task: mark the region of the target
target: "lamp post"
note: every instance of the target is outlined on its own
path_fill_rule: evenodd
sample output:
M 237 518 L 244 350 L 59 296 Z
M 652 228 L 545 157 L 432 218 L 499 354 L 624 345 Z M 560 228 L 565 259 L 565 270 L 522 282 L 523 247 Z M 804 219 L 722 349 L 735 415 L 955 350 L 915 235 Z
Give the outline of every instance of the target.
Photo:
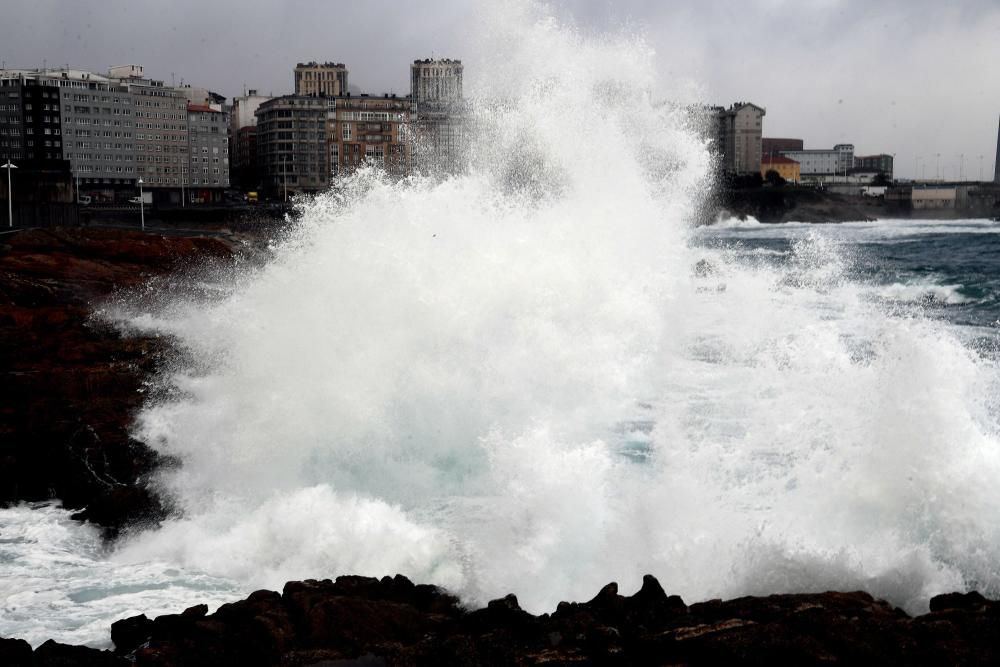
M 186 207 L 184 186 L 185 174 L 185 169 L 182 163 L 181 170 L 180 180 L 181 192 L 181 199 L 182 207 Z
M 8 158 L 6 163 L 1 167 L 7 169 L 8 191 L 7 189 L 8 201 L 8 217 L 9 227 L 13 227 L 12 220 L 12 199 L 11 176 L 11 170 L 17 168 Z
M 936 153 L 936 180 L 939 181 L 941 180 L 940 163 L 940 153 Z
M 142 187 L 144 182 L 141 176 L 138 180 L 138 183 L 140 191 L 140 212 L 141 230 L 144 231 L 144 204 L 143 189 Z
M 983 180 L 983 163 L 984 155 L 980 154 L 982 155 L 978 155 L 980 163 L 979 176 L 979 181 L 982 182 Z

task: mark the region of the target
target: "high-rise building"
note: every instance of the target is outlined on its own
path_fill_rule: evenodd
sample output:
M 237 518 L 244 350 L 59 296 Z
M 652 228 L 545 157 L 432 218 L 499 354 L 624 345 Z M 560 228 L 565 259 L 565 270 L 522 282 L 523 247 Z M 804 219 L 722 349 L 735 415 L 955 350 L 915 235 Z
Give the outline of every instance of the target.
M 264 186 L 272 195 L 280 197 L 298 192 L 317 192 L 329 187 L 330 173 L 326 129 L 328 112 L 335 109 L 335 98 L 323 98 L 315 96 L 287 95 L 268 100 L 260 104 L 256 112 L 257 122 L 257 159 L 261 172 Z
M 460 59 L 417 59 L 411 66 L 411 91 L 410 96 L 414 103 L 416 114 L 415 133 L 411 138 L 413 146 L 413 162 L 417 169 L 426 172 L 454 172 L 460 169 L 466 112 L 463 97 L 463 66 Z
M 297 63 L 294 72 L 294 94 L 298 96 L 333 96 L 346 95 L 348 91 L 348 71 L 343 63 L 318 63 L 313 61 L 306 63 Z
M 193 203 L 205 203 L 222 201 L 222 190 L 229 186 L 229 166 L 228 115 L 220 104 L 203 105 L 188 103 L 187 108 L 189 147 L 189 154 L 188 172 L 184 174 L 187 200 Z
M 134 140 L 136 167 L 136 175 L 143 179 L 145 189 L 168 189 L 176 190 L 169 199 L 179 201 L 182 169 L 186 164 L 189 152 L 187 120 L 187 97 L 175 88 L 165 86 L 162 81 L 145 78 L 142 67 L 137 65 L 124 65 L 111 68 L 110 73 L 113 81 L 129 92 L 133 106 Z
M 463 68 L 461 60 L 445 59 L 415 60 L 411 66 L 411 96 L 418 105 L 439 104 L 449 104 L 461 100 L 463 96 L 462 88 Z
M 728 109 L 713 106 L 709 110 L 714 121 L 714 131 L 715 149 L 719 157 L 721 171 L 741 175 L 759 173 L 762 153 L 762 119 L 766 112 L 764 108 L 748 102 L 737 102 Z

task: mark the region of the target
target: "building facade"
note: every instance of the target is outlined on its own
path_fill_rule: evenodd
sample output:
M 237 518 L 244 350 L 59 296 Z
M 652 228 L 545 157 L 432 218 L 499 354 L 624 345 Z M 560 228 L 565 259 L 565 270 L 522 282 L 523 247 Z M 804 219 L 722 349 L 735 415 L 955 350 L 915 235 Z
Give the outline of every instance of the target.
M 294 91 L 296 96 L 324 96 L 328 97 L 346 95 L 348 91 L 348 71 L 343 63 L 318 63 L 314 61 L 306 63 L 297 63 L 294 72 Z
M 230 184 L 248 191 L 257 189 L 261 183 L 261 174 L 257 165 L 257 121 L 256 112 L 261 104 L 271 99 L 271 97 L 258 95 L 257 90 L 250 89 L 248 94 L 234 98 L 230 115 Z
M 197 204 L 221 201 L 223 190 L 229 186 L 229 164 L 228 115 L 219 104 L 203 105 L 188 103 L 187 108 L 188 132 L 188 161 L 186 172 L 182 174 L 186 191 L 185 195 L 188 202 Z
M 762 177 L 766 177 L 769 171 L 775 171 L 782 178 L 789 182 L 798 183 L 801 179 L 800 164 L 793 159 L 780 155 L 765 154 L 762 158 L 760 169 L 760 173 Z
M 330 181 L 329 151 L 327 145 L 327 113 L 335 109 L 335 99 L 311 96 L 288 95 L 274 98 L 260 104 L 256 112 L 257 122 L 256 146 L 263 187 L 273 196 L 283 198 L 299 192 L 315 193 L 328 188 Z
M 463 66 L 461 60 L 453 59 L 426 59 L 415 60 L 411 66 L 411 97 L 418 106 L 428 104 L 450 104 L 463 99 Z
M 414 104 L 415 113 L 414 132 L 411 138 L 413 166 L 425 173 L 454 173 L 461 169 L 466 111 L 466 106 L 463 99 L 463 77 L 464 69 L 460 59 L 417 59 L 411 65 L 411 83 L 410 96 Z
M 762 140 L 762 155 L 778 155 L 784 151 L 800 151 L 804 149 L 804 142 L 802 139 L 788 138 L 772 138 L 764 137 Z
M 781 155 L 793 159 L 800 163 L 801 177 L 828 176 L 840 175 L 845 177 L 854 165 L 854 146 L 850 144 L 839 144 L 830 149 L 810 149 L 798 151 L 782 151 Z
M 719 164 L 722 171 L 739 175 L 759 173 L 762 153 L 762 120 L 766 112 L 764 108 L 751 103 L 740 102 L 733 104 L 728 110 L 718 106 L 710 108 L 714 123 L 714 133 L 715 149 L 719 157 Z
M 887 179 L 892 180 L 893 176 L 893 156 L 886 154 L 877 154 L 879 155 L 861 156 L 854 157 L 854 170 L 864 172 L 884 174 Z
M 390 175 L 400 177 L 409 173 L 411 159 L 409 138 L 407 131 L 410 126 L 413 103 L 410 97 L 360 95 L 337 97 L 328 113 L 327 124 L 329 171 L 332 177 L 348 174 L 367 163 L 384 169 Z
M 136 175 L 144 181 L 143 188 L 156 190 L 163 189 L 177 190 L 171 198 L 175 203 L 179 201 L 182 173 L 187 165 L 189 153 L 189 142 L 187 120 L 187 98 L 175 89 L 164 85 L 162 81 L 142 78 L 142 67 L 136 73 L 116 79 L 131 95 L 134 108 L 134 143 L 136 151 Z M 131 65 L 112 68 L 112 75 L 120 75 L 138 66 Z

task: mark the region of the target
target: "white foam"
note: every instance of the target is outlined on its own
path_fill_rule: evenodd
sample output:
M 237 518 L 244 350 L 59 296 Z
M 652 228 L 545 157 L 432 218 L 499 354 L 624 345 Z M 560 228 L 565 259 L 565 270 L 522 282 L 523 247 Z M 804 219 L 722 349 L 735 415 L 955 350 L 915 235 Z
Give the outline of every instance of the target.
M 1000 595 L 994 564 L 1000 557 L 996 367 L 968 351 L 947 326 L 915 317 L 891 317 L 847 276 L 850 243 L 896 235 L 895 222 L 822 227 L 750 225 L 750 230 L 794 239 L 780 267 L 747 260 L 734 249 L 689 246 L 689 222 L 709 171 L 706 147 L 690 130 L 685 114 L 648 101 L 652 70 L 648 50 L 631 36 L 589 39 L 529 10 L 503 8 L 482 48 L 504 56 L 497 75 L 516 74 L 521 85 L 501 88 L 506 102 L 481 107 L 476 122 L 493 148 L 462 177 L 392 184 L 366 171 L 343 192 L 304 203 L 302 224 L 264 269 L 226 277 L 217 300 L 124 303 L 107 313 L 125 326 L 173 335 L 184 351 L 164 380 L 181 391 L 145 405 L 136 434 L 184 466 L 161 474 L 160 485 L 183 512 L 163 527 L 122 544 L 108 563 L 125 569 L 156 561 L 236 582 L 246 591 L 293 577 L 401 573 L 447 586 L 473 605 L 513 591 L 530 611 L 551 611 L 560 599 L 585 599 L 612 579 L 633 590 L 647 571 L 688 601 L 750 593 L 865 588 L 918 612 L 936 592 L 974 587 Z

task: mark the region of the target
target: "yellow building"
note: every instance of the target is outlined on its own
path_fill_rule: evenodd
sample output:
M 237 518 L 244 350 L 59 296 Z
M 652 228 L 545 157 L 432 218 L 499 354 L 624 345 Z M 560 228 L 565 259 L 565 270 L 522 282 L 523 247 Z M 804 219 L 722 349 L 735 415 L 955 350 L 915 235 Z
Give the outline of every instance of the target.
M 768 171 L 774 171 L 787 181 L 795 183 L 799 182 L 801 177 L 800 170 L 800 163 L 790 158 L 780 155 L 764 155 L 761 160 L 760 171 L 761 175 L 765 177 Z

